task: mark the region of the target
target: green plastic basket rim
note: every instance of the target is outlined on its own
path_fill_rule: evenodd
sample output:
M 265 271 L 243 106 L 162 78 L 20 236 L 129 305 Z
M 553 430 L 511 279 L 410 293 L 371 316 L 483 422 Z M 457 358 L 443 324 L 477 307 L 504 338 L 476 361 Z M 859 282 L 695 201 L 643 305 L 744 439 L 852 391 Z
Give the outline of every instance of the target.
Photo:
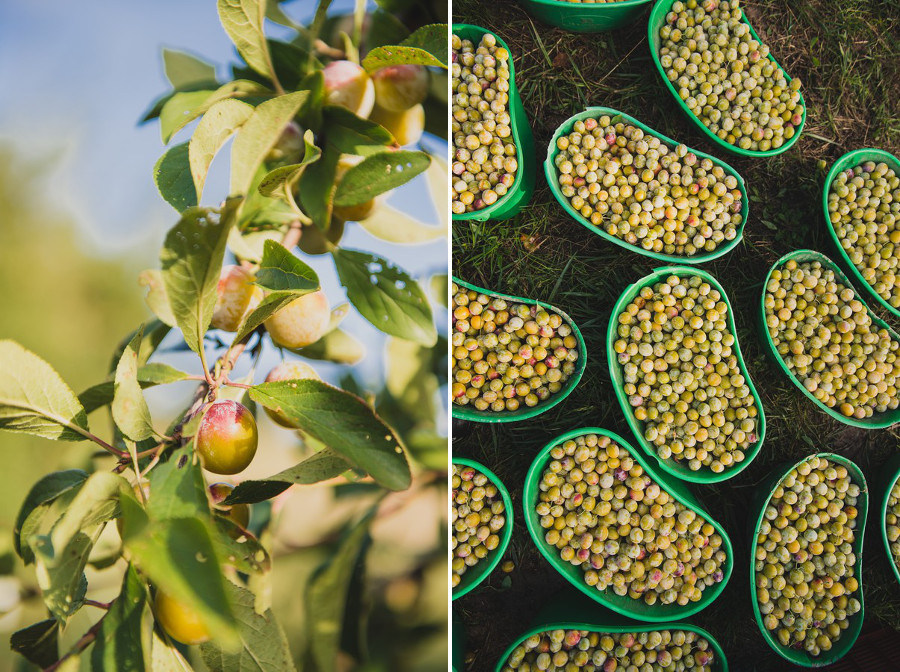
M 611 9 L 623 9 L 646 4 L 653 2 L 655 0 L 617 0 L 613 2 L 597 3 L 575 3 L 568 0 L 526 0 L 530 3 L 553 6 L 563 10 L 570 8 L 579 10 L 579 12 L 589 13 L 593 10 L 602 10 L 595 13 L 606 13 Z
M 461 406 L 451 402 L 453 417 L 473 422 L 496 423 L 515 422 L 532 418 L 554 407 L 568 397 L 578 384 L 586 368 L 587 356 L 587 348 L 581 332 L 572 318 L 562 310 L 548 303 L 534 299 L 527 299 L 484 289 L 453 276 L 451 281 L 460 286 L 486 295 L 522 303 L 537 305 L 560 315 L 572 329 L 578 343 L 579 357 L 575 364 L 575 369 L 563 388 L 547 400 L 532 407 L 523 406 L 515 411 L 479 411 L 468 406 Z
M 855 167 L 866 161 L 875 160 L 881 161 L 889 165 L 900 177 L 900 159 L 887 151 L 875 148 L 861 148 L 846 153 L 837 159 L 830 169 L 824 184 L 822 194 L 823 209 L 827 228 L 845 266 L 848 270 L 849 274 L 866 295 L 875 301 L 895 317 L 900 317 L 900 309 L 893 307 L 881 296 L 874 289 L 863 277 L 861 273 L 851 261 L 839 239 L 830 218 L 828 206 L 828 198 L 831 186 L 838 174 L 846 169 Z
M 677 478 L 696 483 L 716 483 L 730 479 L 745 469 L 759 453 L 765 439 L 766 423 L 762 401 L 753 383 L 741 351 L 734 319 L 734 311 L 726 292 L 719 282 L 709 273 L 696 267 L 657 267 L 653 272 L 629 286 L 621 295 L 613 309 L 607 332 L 607 359 L 614 390 L 626 420 L 638 443 L 645 453 L 654 459 L 661 469 Z M 622 387 L 622 368 L 618 363 L 614 345 L 618 337 L 616 332 L 618 316 L 624 311 L 627 305 L 642 288 L 664 281 L 668 275 L 685 276 L 698 275 L 719 291 L 728 309 L 728 326 L 735 339 L 734 351 L 758 410 L 759 429 L 757 442 L 745 452 L 745 459 L 737 465 L 718 474 L 705 467 L 697 471 L 693 471 L 671 458 L 664 460 L 657 455 L 656 451 L 644 437 L 640 421 L 636 419 Z
M 515 82 L 515 72 L 512 51 L 504 40 L 498 35 L 492 31 L 472 24 L 454 23 L 452 27 L 452 33 L 466 39 L 473 40 L 473 34 L 481 35 L 489 34 L 495 37 L 499 45 L 506 49 L 509 54 L 510 88 L 509 93 L 509 104 L 510 122 L 513 139 L 516 149 L 516 159 L 518 163 L 518 168 L 512 188 L 494 203 L 484 208 L 475 211 L 459 214 L 452 214 L 452 221 L 478 220 L 485 221 L 490 218 L 492 214 L 502 210 L 506 205 L 518 192 L 522 185 L 525 157 L 523 153 L 523 141 L 519 125 L 512 111 L 514 97 L 520 97 Z
M 803 107 L 803 112 L 800 124 L 796 127 L 794 135 L 778 148 L 765 151 L 758 151 L 746 150 L 726 142 L 706 127 L 681 99 L 672 82 L 670 82 L 660 61 L 659 54 L 659 30 L 665 22 L 665 16 L 677 0 L 658 0 L 651 11 L 648 26 L 648 38 L 651 55 L 662 80 L 682 110 L 709 139 L 719 146 L 733 153 L 744 156 L 761 158 L 775 156 L 788 150 L 797 142 L 805 126 L 807 115 L 807 107 L 802 92 L 800 92 L 800 103 Z M 763 43 L 741 8 L 741 20 L 748 26 L 751 36 L 758 42 Z M 789 83 L 793 79 L 770 52 L 767 58 L 775 64 Z
M 561 135 L 568 132 L 576 121 L 603 115 L 621 118 L 624 122 L 638 127 L 673 148 L 680 143 L 653 129 L 631 116 L 614 108 L 599 106 L 589 108 L 565 120 L 555 131 L 548 146 L 544 167 L 545 175 L 553 196 L 572 218 L 594 233 L 615 244 L 635 253 L 667 263 L 682 264 L 702 264 L 718 258 L 733 250 L 742 241 L 744 228 L 747 222 L 749 210 L 749 199 L 744 179 L 734 168 L 724 161 L 701 151 L 691 148 L 687 150 L 702 158 L 707 158 L 723 168 L 728 175 L 733 175 L 737 180 L 739 189 L 742 195 L 741 222 L 737 228 L 735 238 L 730 241 L 724 241 L 715 251 L 688 257 L 661 253 L 645 250 L 639 245 L 634 245 L 608 233 L 602 227 L 594 226 L 572 207 L 567 198 L 562 195 L 557 180 L 554 158 L 558 154 L 557 141 Z
M 772 340 L 766 321 L 765 298 L 769 281 L 773 272 L 792 259 L 799 262 L 817 261 L 834 272 L 837 278 L 845 285 L 853 290 L 857 298 L 862 302 L 875 325 L 888 331 L 892 338 L 900 341 L 900 335 L 876 315 L 871 310 L 866 302 L 837 264 L 821 252 L 807 249 L 800 249 L 784 255 L 771 267 L 764 281 L 760 302 L 760 327 L 770 355 L 777 362 L 781 369 L 806 397 L 813 401 L 817 407 L 832 417 L 845 424 L 864 429 L 884 429 L 900 421 L 900 408 L 875 415 L 863 420 L 846 417 L 815 398 L 789 369 L 779 354 Z
M 572 430 L 553 439 L 537 453 L 527 473 L 522 501 L 526 526 L 534 544 L 555 570 L 580 591 L 605 607 L 624 616 L 645 622 L 656 623 L 671 621 L 689 617 L 707 607 L 722 593 L 731 576 L 734 564 L 734 555 L 730 538 L 725 530 L 701 505 L 683 482 L 669 477 L 665 472 L 658 471 L 646 458 L 627 441 L 612 431 L 596 427 L 586 427 Z M 543 538 L 543 531 L 533 507 L 538 499 L 539 483 L 544 467 L 550 460 L 549 451 L 568 440 L 588 434 L 594 434 L 607 437 L 629 453 L 655 481 L 669 493 L 676 495 L 678 501 L 712 524 L 715 530 L 722 538 L 722 548 L 727 552 L 722 581 L 705 589 L 700 600 L 684 606 L 655 604 L 647 605 L 641 601 L 589 586 L 583 581 L 581 569 L 560 559 L 555 548 L 549 548 Z
M 891 551 L 891 543 L 888 538 L 887 531 L 886 518 L 891 490 L 900 477 L 900 455 L 894 455 L 881 469 L 882 480 L 879 484 L 880 502 L 880 521 L 881 535 L 887 556 L 888 562 L 898 583 L 900 583 L 900 571 Z
M 869 500 L 868 488 L 864 475 L 857 465 L 847 458 L 833 453 L 821 452 L 810 455 L 788 466 L 775 468 L 757 489 L 760 493 L 768 489 L 768 493 L 760 507 L 750 545 L 751 549 L 755 549 L 760 527 L 764 516 L 765 508 L 777 487 L 791 471 L 801 464 L 815 458 L 823 458 L 841 464 L 847 468 L 853 482 L 860 486 L 860 495 L 857 501 L 858 518 L 859 522 L 856 538 L 853 545 L 857 560 L 855 566 L 859 584 L 857 592 L 861 611 L 850 617 L 850 626 L 841 633 L 841 637 L 830 650 L 817 657 L 813 657 L 804 650 L 782 646 L 764 626 L 758 605 L 755 581 L 755 555 L 752 551 L 749 555 L 750 585 L 750 596 L 756 623 L 768 645 L 780 656 L 797 665 L 810 668 L 827 666 L 842 658 L 852 647 L 859 635 L 864 619 L 863 585 L 862 578 L 863 543 Z
M 513 506 L 509 491 L 495 473 L 479 462 L 468 458 L 453 457 L 451 462 L 455 465 L 469 466 L 484 474 L 498 489 L 505 507 L 506 518 L 501 537 L 498 547 L 476 565 L 478 572 L 472 566 L 463 574 L 459 585 L 452 590 L 452 601 L 460 598 L 470 592 L 486 579 L 499 563 L 508 546 L 512 535 L 513 525 Z M 484 563 L 484 569 L 478 567 Z
M 698 626 L 682 621 L 652 623 L 632 622 L 628 624 L 621 624 L 609 625 L 604 623 L 604 615 L 598 614 L 597 619 L 590 623 L 582 621 L 553 621 L 543 625 L 531 627 L 511 644 L 498 661 L 494 672 L 503 672 L 505 664 L 516 647 L 520 645 L 531 636 L 558 629 L 569 630 L 583 630 L 600 633 L 645 632 L 664 630 L 681 630 L 694 632 L 708 641 L 715 655 L 713 667 L 710 672 L 728 672 L 728 665 L 726 656 L 717 640 L 706 630 Z

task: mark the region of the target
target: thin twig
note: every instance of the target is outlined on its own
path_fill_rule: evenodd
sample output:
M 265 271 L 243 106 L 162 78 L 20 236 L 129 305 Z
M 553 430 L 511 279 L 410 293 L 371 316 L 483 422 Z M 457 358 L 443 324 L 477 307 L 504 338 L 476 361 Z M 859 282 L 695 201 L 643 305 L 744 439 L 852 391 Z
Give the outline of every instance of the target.
M 48 667 L 42 672 L 53 672 L 59 669 L 62 664 L 70 657 L 83 651 L 95 640 L 101 628 L 106 615 L 104 615 L 101 619 L 90 628 L 75 644 L 72 648 L 57 661 Z

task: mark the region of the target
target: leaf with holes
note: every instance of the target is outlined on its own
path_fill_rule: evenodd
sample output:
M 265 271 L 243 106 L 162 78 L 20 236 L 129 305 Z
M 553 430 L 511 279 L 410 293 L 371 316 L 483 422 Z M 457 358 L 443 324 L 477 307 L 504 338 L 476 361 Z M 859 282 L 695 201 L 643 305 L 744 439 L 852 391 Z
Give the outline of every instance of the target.
M 398 45 L 391 45 L 381 46 L 371 50 L 362 62 L 363 67 L 369 72 L 373 72 L 383 67 L 401 64 L 418 64 L 426 66 L 447 67 L 447 55 L 448 29 L 446 24 L 432 24 L 421 27 Z
M 408 182 L 428 168 L 431 160 L 427 153 L 416 151 L 400 150 L 402 151 L 386 151 L 373 154 L 348 170 L 341 179 L 334 196 L 334 205 L 345 207 L 359 205 Z
M 348 298 L 361 314 L 380 330 L 391 335 L 415 341 L 429 347 L 436 343 L 437 332 L 433 322 L 431 307 L 420 285 L 404 271 L 383 258 L 368 253 L 341 248 L 332 253 L 342 285 L 346 287 Z
M 252 480 L 244 481 L 237 486 L 223 503 L 229 505 L 244 503 L 256 503 L 270 499 L 295 484 L 306 485 L 331 479 L 349 470 L 351 466 L 347 461 L 329 448 L 325 448 L 292 467 L 262 480 Z

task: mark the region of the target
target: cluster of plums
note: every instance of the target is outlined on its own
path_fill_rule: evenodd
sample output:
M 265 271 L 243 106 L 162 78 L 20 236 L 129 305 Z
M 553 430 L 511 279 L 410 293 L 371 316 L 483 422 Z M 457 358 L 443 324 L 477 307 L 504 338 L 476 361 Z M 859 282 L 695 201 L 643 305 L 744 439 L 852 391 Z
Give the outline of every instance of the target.
M 738 362 L 736 339 L 729 327 L 728 305 L 719 291 L 698 275 L 683 277 L 672 275 L 653 286 L 645 286 L 617 318 L 617 339 L 613 345 L 623 376 L 623 388 L 636 419 L 642 423 L 644 437 L 655 449 L 660 458 L 684 462 L 693 472 L 705 467 L 719 474 L 743 461 L 747 452 L 759 439 L 759 411 L 747 377 Z
M 488 477 L 471 466 L 454 464 L 452 476 L 452 490 L 451 525 L 453 530 L 451 539 L 452 569 L 452 588 L 458 586 L 465 572 L 483 559 L 500 545 L 500 533 L 506 523 L 507 512 L 501 495 L 496 485 L 490 481 Z
M 701 599 L 703 590 L 724 580 L 723 568 L 727 559 L 723 539 L 710 522 L 675 498 L 650 476 L 628 450 L 604 435 L 586 434 L 553 447 L 541 477 L 535 511 L 544 530 L 544 542 L 558 550 L 560 559 L 582 569 L 587 585 L 652 605 L 656 603 L 686 605 Z
M 858 520 L 857 499 L 860 494 L 860 485 L 853 483 L 846 467 L 814 455 L 796 467 L 779 483 L 765 507 L 755 546 L 755 581 L 757 602 L 765 626 L 783 646 L 798 646 L 814 656 L 829 650 L 849 625 L 849 617 L 860 611 L 857 558 L 853 548 Z
M 510 109 L 510 79 L 509 54 L 492 34 L 484 34 L 478 45 L 454 34 L 452 38 L 452 99 L 451 128 L 454 146 L 451 186 L 452 213 L 459 214 L 480 210 L 495 203 L 506 194 L 515 181 L 518 168 L 517 152 L 512 135 L 512 123 Z
M 877 294 L 894 308 L 900 308 L 900 176 L 884 162 L 867 161 L 838 173 L 829 188 L 828 199 L 829 216 L 836 235 L 850 260 Z
M 453 330 L 451 340 L 453 367 L 452 396 L 455 404 L 472 406 L 479 411 L 515 411 L 523 404 L 528 407 L 536 406 L 560 391 L 574 371 L 579 355 L 576 338 L 571 327 L 559 314 L 535 305 L 516 303 L 470 290 L 453 283 Z
M 614 672 L 618 670 L 639 672 L 672 671 L 709 672 L 716 662 L 714 652 L 708 641 L 697 633 L 689 630 L 667 629 L 632 632 L 604 632 L 556 629 L 531 635 L 515 647 L 502 668 L 502 672 L 532 672 L 537 670 L 551 672 L 573 672 L 580 669 L 586 672 Z
M 836 409 L 844 416 L 863 419 L 900 406 L 898 391 L 900 376 L 899 342 L 893 338 L 888 330 L 874 323 L 864 303 L 860 301 L 852 287 L 844 285 L 832 270 L 818 261 L 799 262 L 792 259 L 772 271 L 764 296 L 766 322 L 771 339 L 783 362 L 810 394 L 828 407 Z
M 670 146 L 660 139 L 637 127 L 606 115 L 574 121 L 571 132 L 558 138 L 554 163 L 560 192 L 583 218 L 613 236 L 648 251 L 688 257 L 715 251 L 724 242 L 734 240 L 742 220 L 742 194 L 736 177 L 708 158 L 700 158 L 684 145 Z

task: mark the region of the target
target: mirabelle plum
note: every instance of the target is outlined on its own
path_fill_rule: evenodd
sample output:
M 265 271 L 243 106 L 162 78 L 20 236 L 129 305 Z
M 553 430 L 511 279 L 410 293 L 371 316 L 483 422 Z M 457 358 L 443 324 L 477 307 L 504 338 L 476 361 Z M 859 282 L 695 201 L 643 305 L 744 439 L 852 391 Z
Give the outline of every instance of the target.
M 217 298 L 211 324 L 213 328 L 234 332 L 238 329 L 244 317 L 258 305 L 262 297 L 262 290 L 254 284 L 255 278 L 253 274 L 240 266 L 228 265 L 223 267 L 217 287 Z
M 370 77 L 362 67 L 350 61 L 338 60 L 327 64 L 323 70 L 326 98 L 327 103 L 331 105 L 343 106 L 358 116 L 365 118 L 370 114 L 375 100 L 375 92 L 374 85 Z
M 391 133 L 399 144 L 403 146 L 418 143 L 424 131 L 425 119 L 424 107 L 419 104 L 407 110 L 399 112 L 393 112 L 382 108 L 378 105 L 375 106 L 369 118 L 382 126 Z
M 292 163 L 299 160 L 305 150 L 305 145 L 303 137 L 303 130 L 296 122 L 292 121 L 286 125 L 274 147 L 270 151 L 265 160 L 268 162 L 283 161 L 287 163 Z
M 300 380 L 309 379 L 320 380 L 320 377 L 313 367 L 305 363 L 298 361 L 284 361 L 272 369 L 266 377 L 265 382 L 271 382 L 293 380 Z M 273 421 L 282 426 L 295 429 L 298 426 L 292 422 L 283 412 L 274 410 L 266 407 L 266 411 Z
M 255 420 L 249 410 L 240 403 L 230 400 L 223 400 L 214 403 L 207 411 L 200 425 L 195 441 L 195 446 L 204 468 L 211 472 L 219 474 L 235 474 L 241 472 L 249 465 L 256 453 L 258 445 L 258 434 Z
M 227 506 L 221 504 L 231 493 L 234 489 L 233 485 L 223 482 L 210 484 L 209 488 L 210 496 L 214 506 L 214 512 L 218 515 L 228 519 L 243 529 L 246 529 L 250 520 L 250 508 L 248 504 L 238 504 Z
M 384 110 L 395 112 L 401 112 L 409 109 L 423 102 L 427 96 L 429 76 L 425 66 L 403 64 L 384 67 L 373 73 L 372 80 L 374 84 L 376 104 Z
M 172 597 L 161 591 L 157 590 L 154 602 L 154 608 L 155 618 L 170 637 L 183 644 L 192 645 L 204 643 L 211 639 L 211 634 L 193 609 Z
M 304 226 L 298 246 L 304 253 L 312 255 L 318 255 L 325 254 L 331 251 L 331 245 L 337 245 L 340 241 L 343 235 L 345 227 L 345 221 L 338 217 L 332 217 L 329 229 L 323 233 L 316 225 Z
M 324 291 L 320 290 L 299 297 L 282 308 L 263 323 L 274 342 L 278 345 L 291 349 L 304 347 L 316 342 L 325 333 L 330 321 L 330 306 Z

